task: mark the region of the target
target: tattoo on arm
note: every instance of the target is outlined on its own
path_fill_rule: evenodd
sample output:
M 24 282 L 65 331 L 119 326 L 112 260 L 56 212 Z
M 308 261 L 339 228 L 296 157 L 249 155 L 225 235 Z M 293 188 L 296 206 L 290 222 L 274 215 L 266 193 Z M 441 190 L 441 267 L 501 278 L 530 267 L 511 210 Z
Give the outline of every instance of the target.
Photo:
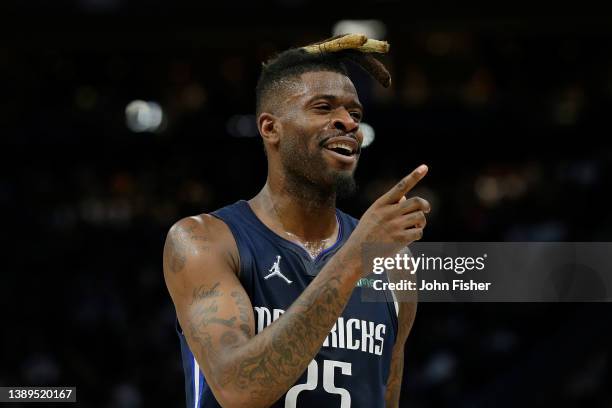
M 347 269 L 340 260 L 331 261 L 319 274 L 287 311 L 277 320 L 256 336 L 251 333 L 251 316 L 248 299 L 242 292 L 234 291 L 229 294 L 238 309 L 238 316 L 220 319 L 217 298 L 224 295 L 219 289 L 219 283 L 199 288 L 193 292 L 194 311 L 189 317 L 191 339 L 199 349 L 200 356 L 206 356 L 210 368 L 215 374 L 217 386 L 228 386 L 244 395 L 249 395 L 249 401 L 255 404 L 265 406 L 272 404 L 290 388 L 304 371 L 317 352 L 348 301 L 356 280 L 354 276 L 346 273 Z M 207 333 L 207 327 L 213 324 L 227 326 L 227 330 L 215 342 Z M 238 335 L 241 331 L 249 340 L 240 344 Z
M 206 223 L 201 224 L 192 219 L 189 219 L 186 226 L 175 226 L 169 235 L 166 240 L 164 251 L 164 269 L 174 273 L 182 271 L 186 263 L 187 255 L 191 252 L 209 252 L 211 248 L 209 225 Z M 199 225 L 202 228 L 198 229 Z
M 192 319 L 192 323 L 196 324 L 196 327 L 204 328 L 212 324 L 220 324 L 229 327 L 233 327 L 237 317 L 232 317 L 229 319 L 223 319 L 215 316 L 218 311 L 218 306 L 216 298 L 220 297 L 222 294 L 217 289 L 220 283 L 218 282 L 208 289 L 205 284 L 195 289 L 194 288 L 191 305 L 195 304 Z
M 310 291 L 304 293 L 284 315 L 272 325 L 265 335 L 255 338 L 253 345 L 243 359 L 236 364 L 235 386 L 241 389 L 251 389 L 251 396 L 257 398 L 269 394 L 269 388 L 276 386 L 282 395 L 302 373 L 314 356 L 340 313 L 345 306 L 338 289 L 340 281 L 336 278 L 332 278 Z
M 169 236 L 166 241 L 164 255 L 164 269 L 173 273 L 177 273 L 182 270 L 185 264 L 186 260 L 186 256 L 184 248 L 176 237 Z
M 224 326 L 229 329 L 234 329 L 237 318 L 235 316 L 228 319 L 224 319 L 217 316 L 219 310 L 217 301 L 223 294 L 218 288 L 221 282 L 216 282 L 212 286 L 206 285 L 202 285 L 193 290 L 190 306 L 193 306 L 188 322 L 190 338 L 194 344 L 194 348 L 193 352 L 206 357 L 213 370 L 219 371 L 215 356 L 220 347 L 213 346 L 213 340 L 208 331 L 210 325 L 219 325 Z M 219 345 L 230 346 L 234 345 L 238 342 L 238 338 L 236 334 L 233 330 L 227 330 L 221 336 Z M 226 377 L 221 377 L 221 381 L 227 381 Z M 214 381 L 214 378 L 209 378 L 208 381 Z
M 252 337 L 249 314 L 249 303 L 244 294 L 237 291 L 231 293 L 232 298 L 234 298 L 236 304 L 239 310 L 239 317 L 241 322 L 240 327 L 241 331 L 249 338 Z
M 190 305 L 192 305 L 198 301 L 211 298 L 217 298 L 221 296 L 220 292 L 217 289 L 221 282 L 216 282 L 213 286 L 209 288 L 205 285 L 201 285 L 201 286 L 193 290 L 192 299 Z

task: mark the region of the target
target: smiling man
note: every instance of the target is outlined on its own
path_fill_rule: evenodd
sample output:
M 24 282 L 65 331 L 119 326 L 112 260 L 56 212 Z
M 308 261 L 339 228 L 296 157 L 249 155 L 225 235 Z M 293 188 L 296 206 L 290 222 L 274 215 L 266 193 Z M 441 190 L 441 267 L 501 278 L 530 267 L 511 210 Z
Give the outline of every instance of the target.
M 336 209 L 336 198 L 355 192 L 354 174 L 361 151 L 363 137 L 359 127 L 364 111 L 343 62 L 351 59 L 388 85 L 385 68 L 367 54 L 372 43 L 363 36 L 352 35 L 306 47 L 285 51 L 264 66 L 256 90 L 257 122 L 268 160 L 268 178 L 260 193 L 248 201 L 239 201 L 216 211 L 179 220 L 169 231 L 164 250 L 164 276 L 177 313 L 186 381 L 187 407 L 398 407 L 402 375 L 404 346 L 417 310 L 413 303 L 394 304 L 392 294 L 386 294 L 388 302 L 362 303 L 359 282 L 363 275 L 361 248 L 364 243 L 388 243 L 388 257 L 422 236 L 429 204 L 421 198 L 404 197 L 428 171 L 425 165 L 420 166 L 372 204 L 359 221 Z

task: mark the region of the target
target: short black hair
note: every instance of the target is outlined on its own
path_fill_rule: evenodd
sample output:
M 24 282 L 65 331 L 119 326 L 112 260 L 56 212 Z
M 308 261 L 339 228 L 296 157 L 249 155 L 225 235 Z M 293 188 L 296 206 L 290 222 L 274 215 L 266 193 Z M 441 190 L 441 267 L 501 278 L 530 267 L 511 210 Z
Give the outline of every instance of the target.
M 281 93 L 282 88 L 287 85 L 287 80 L 296 79 L 302 74 L 308 72 L 324 71 L 335 72 L 348 76 L 348 72 L 346 66 L 342 60 L 342 53 L 309 53 L 299 48 L 295 48 L 284 51 L 262 65 L 262 70 L 258 80 L 255 92 L 256 94 L 256 115 L 258 116 L 266 108 L 270 105 L 270 100 Z

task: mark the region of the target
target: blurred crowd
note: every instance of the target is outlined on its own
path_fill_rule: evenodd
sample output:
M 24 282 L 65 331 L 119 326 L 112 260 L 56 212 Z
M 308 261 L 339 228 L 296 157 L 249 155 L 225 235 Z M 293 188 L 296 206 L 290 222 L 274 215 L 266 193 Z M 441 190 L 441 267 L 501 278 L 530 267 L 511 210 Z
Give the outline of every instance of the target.
M 0 291 L 4 311 L 0 358 L 0 385 L 76 385 L 79 407 L 178 407 L 184 404 L 184 388 L 174 311 L 162 278 L 161 257 L 166 231 L 179 218 L 208 211 L 256 194 L 265 181 L 266 161 L 253 119 L 255 85 L 261 62 L 286 48 L 331 36 L 331 26 L 321 23 L 258 34 L 238 25 L 206 27 L 195 24 L 169 32 L 158 28 L 164 19 L 112 27 L 112 17 L 78 23 L 79 31 L 49 27 L 1 41 L 0 70 L 6 90 L 0 97 L 1 154 L 0 197 L 5 272 Z M 357 218 L 390 185 L 421 163 L 429 164 L 430 173 L 415 193 L 431 200 L 433 208 L 424 239 L 431 241 L 609 241 L 612 231 L 610 200 L 612 145 L 608 120 L 612 105 L 612 30 L 598 28 L 577 32 L 560 27 L 543 33 L 537 25 L 458 27 L 442 23 L 419 29 L 387 24 L 385 38 L 393 45 L 387 61 L 395 83 L 390 90 L 381 89 L 363 73 L 350 68 L 366 111 L 364 120 L 375 130 L 375 139 L 364 151 L 357 174 L 359 193 L 339 206 Z M 430 304 L 421 304 L 412 336 L 408 340 L 402 406 L 424 407 L 559 406 L 612 407 L 609 304 Z M 126 108 L 133 100 L 154 101 L 164 114 L 154 131 L 136 132 L 127 125 Z

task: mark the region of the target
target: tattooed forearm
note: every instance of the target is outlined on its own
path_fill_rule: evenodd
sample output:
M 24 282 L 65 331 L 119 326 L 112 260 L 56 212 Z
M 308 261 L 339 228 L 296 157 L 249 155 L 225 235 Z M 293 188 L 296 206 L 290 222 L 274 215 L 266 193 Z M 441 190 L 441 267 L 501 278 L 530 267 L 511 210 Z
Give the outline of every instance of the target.
M 223 293 L 219 294 L 233 300 L 237 315 L 230 318 L 226 315 L 220 315 L 222 311 L 217 306 L 215 291 L 219 292 L 214 284 L 206 290 L 194 292 L 194 297 L 198 297 L 196 311 L 191 316 L 191 322 L 197 337 L 192 337 L 208 361 L 217 385 L 232 390 L 232 395 L 247 398 L 250 406 L 269 406 L 286 392 L 305 370 L 320 348 L 324 340 L 344 308 L 360 275 L 360 271 L 354 262 L 343 262 L 342 257 L 334 257 L 286 312 L 282 316 L 256 336 L 251 334 L 252 320 L 248 299 L 242 292 L 234 291 L 228 296 Z M 212 343 L 201 340 L 209 325 L 214 323 L 226 325 L 237 330 L 228 330 L 219 334 L 216 341 Z M 247 338 L 240 342 L 238 334 L 244 334 Z
M 248 388 L 253 385 L 257 385 L 262 388 L 265 393 L 268 388 L 274 386 L 288 387 L 294 383 L 317 352 L 326 336 L 344 307 L 347 298 L 343 299 L 338 288 L 342 282 L 336 278 L 332 278 L 315 287 L 311 291 L 305 292 L 287 312 L 259 336 L 254 337 L 255 343 L 252 348 L 252 352 L 247 354 L 238 364 L 236 372 L 235 385 L 242 389 Z

